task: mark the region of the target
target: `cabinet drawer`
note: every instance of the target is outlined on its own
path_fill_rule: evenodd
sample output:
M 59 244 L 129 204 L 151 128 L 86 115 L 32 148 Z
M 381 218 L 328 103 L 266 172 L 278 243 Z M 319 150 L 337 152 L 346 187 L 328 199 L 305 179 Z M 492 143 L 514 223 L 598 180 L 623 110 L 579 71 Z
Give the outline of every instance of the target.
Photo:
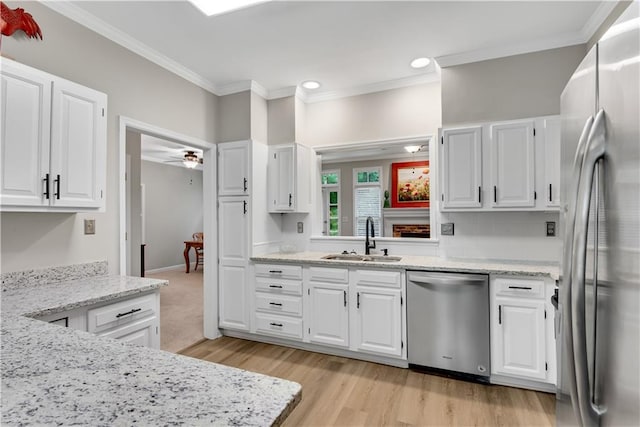
M 265 264 L 255 264 L 255 275 L 258 276 L 275 278 L 292 279 L 302 279 L 302 267 L 298 265 L 287 265 Z
M 495 278 L 493 283 L 494 289 L 494 293 L 497 295 L 536 298 L 544 298 L 544 279 L 515 278 L 502 277 L 500 278 Z
M 349 273 L 348 269 L 342 268 L 313 267 L 312 267 L 309 267 L 309 280 L 312 281 L 328 282 L 333 283 L 349 283 Z
M 264 314 L 260 313 L 255 313 L 255 318 L 256 332 L 264 334 L 279 336 L 301 340 L 303 335 L 302 319 L 282 316 Z
M 378 270 L 355 270 L 355 281 L 357 286 L 375 286 L 382 287 L 401 288 L 402 280 L 401 272 L 393 272 Z
M 132 322 L 148 317 L 157 315 L 156 293 L 129 299 L 97 308 L 88 310 L 87 314 L 88 318 L 88 331 L 92 333 L 98 333 L 115 327 L 119 327 Z
M 275 278 L 272 279 L 260 277 L 256 277 L 255 289 L 259 291 L 268 291 L 274 293 L 283 293 L 297 295 L 302 295 L 302 282 L 299 280 L 291 280 Z
M 257 292 L 256 295 L 256 310 L 266 312 L 277 314 L 283 314 L 297 316 L 302 316 L 302 298 L 278 294 Z

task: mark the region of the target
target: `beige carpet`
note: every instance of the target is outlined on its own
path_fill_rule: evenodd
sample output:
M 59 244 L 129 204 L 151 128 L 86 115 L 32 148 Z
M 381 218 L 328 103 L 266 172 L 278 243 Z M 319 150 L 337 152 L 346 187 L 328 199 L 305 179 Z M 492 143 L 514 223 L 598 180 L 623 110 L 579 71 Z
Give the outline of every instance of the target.
M 173 270 L 152 274 L 147 273 L 146 277 L 169 280 L 169 285 L 160 289 L 160 300 L 161 311 L 160 318 L 160 336 L 161 340 L 160 349 L 175 353 L 195 343 L 203 338 L 203 280 L 202 267 L 197 270 L 186 274 L 183 269 Z

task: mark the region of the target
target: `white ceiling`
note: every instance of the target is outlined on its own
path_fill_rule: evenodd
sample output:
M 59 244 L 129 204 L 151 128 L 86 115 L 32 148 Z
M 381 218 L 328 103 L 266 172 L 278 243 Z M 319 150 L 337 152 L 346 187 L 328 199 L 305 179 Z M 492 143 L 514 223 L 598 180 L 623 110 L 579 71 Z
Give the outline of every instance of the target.
M 586 1 L 301 1 L 273 1 L 222 15 L 206 17 L 187 1 L 93 1 L 45 2 L 48 6 L 219 95 L 248 89 L 247 82 L 254 81 L 253 88 L 269 98 L 289 95 L 303 80 L 314 79 L 322 83 L 321 89 L 306 94 L 309 101 L 372 91 L 439 79 L 435 66 L 421 71 L 410 68 L 409 61 L 418 56 L 434 57 L 444 66 L 586 42 L 613 7 L 616 2 Z

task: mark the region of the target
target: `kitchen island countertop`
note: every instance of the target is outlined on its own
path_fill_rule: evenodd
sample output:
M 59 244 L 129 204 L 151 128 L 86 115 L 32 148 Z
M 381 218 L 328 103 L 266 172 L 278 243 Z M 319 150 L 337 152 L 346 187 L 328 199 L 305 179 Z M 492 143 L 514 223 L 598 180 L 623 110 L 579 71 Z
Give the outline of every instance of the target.
M 427 256 L 405 255 L 397 254 L 402 260 L 394 262 L 375 261 L 333 260 L 322 259 L 330 253 L 318 252 L 300 252 L 298 253 L 276 253 L 252 257 L 252 262 L 275 262 L 319 265 L 336 267 L 341 266 L 350 266 L 387 269 L 418 270 L 475 273 L 503 275 L 536 276 L 546 276 L 558 281 L 560 270 L 558 264 L 532 262 L 532 263 L 509 261 L 470 259 L 452 259 Z
M 51 324 L 31 318 L 152 291 L 168 283 L 163 280 L 146 279 L 117 276 L 97 276 L 65 282 L 59 282 L 35 287 L 3 288 L 1 325 L 2 425 L 36 425 L 67 424 L 98 425 L 163 425 L 174 424 L 197 425 L 264 425 L 279 424 L 300 400 L 301 388 L 297 383 L 148 348 L 135 346 L 115 340 Z

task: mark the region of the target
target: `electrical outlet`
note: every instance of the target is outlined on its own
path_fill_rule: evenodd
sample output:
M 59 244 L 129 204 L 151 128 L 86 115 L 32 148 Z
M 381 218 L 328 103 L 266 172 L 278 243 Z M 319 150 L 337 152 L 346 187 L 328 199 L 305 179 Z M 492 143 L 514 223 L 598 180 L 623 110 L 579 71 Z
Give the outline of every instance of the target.
M 303 233 L 304 226 L 303 222 L 297 222 L 297 232 L 299 233 Z
M 87 235 L 91 235 L 95 234 L 95 220 L 93 219 L 85 219 L 84 222 L 84 234 Z
M 556 236 L 556 222 L 554 221 L 548 221 L 550 222 L 546 222 L 546 236 L 548 237 L 552 237 Z
M 452 236 L 454 235 L 454 223 L 445 223 L 441 224 L 441 235 Z

